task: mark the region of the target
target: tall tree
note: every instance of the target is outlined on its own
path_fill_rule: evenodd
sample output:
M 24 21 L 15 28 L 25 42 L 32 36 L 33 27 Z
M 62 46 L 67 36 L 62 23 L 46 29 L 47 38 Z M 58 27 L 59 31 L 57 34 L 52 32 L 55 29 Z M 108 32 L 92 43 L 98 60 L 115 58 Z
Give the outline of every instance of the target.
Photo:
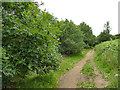
M 111 28 L 110 27 L 109 21 L 108 21 L 104 24 L 104 28 L 103 32 L 101 32 L 97 37 L 98 44 L 99 43 L 106 41 L 109 41 L 110 39 L 111 37 L 112 39 L 112 35 L 110 33 Z
M 83 38 L 83 34 L 82 33 L 72 21 L 68 21 L 67 18 L 62 25 L 60 29 L 62 32 L 60 36 L 61 46 L 60 47 L 60 51 L 62 54 L 66 54 L 69 55 L 75 53 L 80 53 L 84 46 Z
M 31 2 L 3 2 L 2 5 L 2 15 L 3 21 L 2 19 L 3 29 L 2 27 L 3 38 L 2 38 L 4 42 L 2 44 L 2 70 L 3 76 L 2 74 L 3 82 L 3 86 L 9 85 L 13 77 L 18 76 L 25 77 L 29 72 L 30 71 L 35 71 L 38 73 L 36 74 L 41 74 L 41 72 L 50 72 L 48 71 L 52 69 L 56 70 L 59 65 L 60 55 L 58 52 L 57 44 L 58 45 L 59 44 L 58 41 L 58 35 L 60 30 L 59 29 L 57 26 L 57 21 L 54 16 L 53 16 L 47 12 L 43 11 L 39 9 L 37 3 Z
M 109 21 L 107 21 L 105 25 L 104 23 L 104 30 L 108 33 L 110 33 L 111 30 Z
M 85 44 L 85 48 L 88 48 L 94 45 L 95 41 L 95 38 L 97 38 L 93 35 L 92 28 L 84 22 L 82 22 L 82 24 L 81 22 L 79 26 L 78 26 L 83 33 L 84 35 L 84 41 L 86 45 Z

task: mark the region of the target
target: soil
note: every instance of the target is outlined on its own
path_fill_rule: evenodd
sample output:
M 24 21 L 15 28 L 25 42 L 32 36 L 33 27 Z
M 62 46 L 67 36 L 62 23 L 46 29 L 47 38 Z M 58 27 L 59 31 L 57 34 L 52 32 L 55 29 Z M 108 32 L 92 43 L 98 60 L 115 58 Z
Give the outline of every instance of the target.
M 94 82 L 97 88 L 104 88 L 104 87 L 109 85 L 109 82 L 102 78 L 102 73 L 101 75 L 95 66 L 95 64 L 93 60 L 94 59 L 93 54 L 94 54 L 94 50 L 95 49 L 91 50 L 87 53 L 85 57 L 76 64 L 75 64 L 74 68 L 70 70 L 65 74 L 60 77 L 59 82 L 59 86 L 58 84 L 57 88 L 78 88 L 77 85 L 78 82 L 86 82 L 87 81 Z M 91 60 L 91 64 L 94 65 L 94 71 L 96 75 L 97 75 L 94 79 L 89 76 L 86 75 L 79 72 L 81 71 L 83 67 L 86 63 L 87 60 Z

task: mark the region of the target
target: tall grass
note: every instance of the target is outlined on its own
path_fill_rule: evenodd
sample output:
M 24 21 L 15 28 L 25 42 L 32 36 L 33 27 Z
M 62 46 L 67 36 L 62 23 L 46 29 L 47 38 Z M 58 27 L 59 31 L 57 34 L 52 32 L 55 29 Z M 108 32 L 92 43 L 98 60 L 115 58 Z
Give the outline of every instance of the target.
M 104 77 L 105 78 L 110 82 L 110 86 L 109 84 L 108 88 L 117 88 L 118 86 L 118 39 L 111 41 L 107 41 L 95 46 L 95 51 L 94 58 L 95 58 L 94 60 L 98 69 L 100 70 Z

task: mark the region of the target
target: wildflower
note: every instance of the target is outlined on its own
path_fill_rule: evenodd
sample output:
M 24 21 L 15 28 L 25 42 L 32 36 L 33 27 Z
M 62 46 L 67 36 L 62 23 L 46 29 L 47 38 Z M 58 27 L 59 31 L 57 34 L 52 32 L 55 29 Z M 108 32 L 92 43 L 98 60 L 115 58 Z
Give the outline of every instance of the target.
M 118 76 L 118 74 L 114 75 L 117 76 Z

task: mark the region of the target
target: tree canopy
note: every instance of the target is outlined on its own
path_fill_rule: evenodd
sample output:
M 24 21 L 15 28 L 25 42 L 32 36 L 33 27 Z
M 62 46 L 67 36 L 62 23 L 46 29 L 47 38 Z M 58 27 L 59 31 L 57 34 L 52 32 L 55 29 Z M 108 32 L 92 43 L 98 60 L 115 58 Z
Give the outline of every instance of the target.
M 92 28 L 84 22 L 82 22 L 82 24 L 81 22 L 79 26 L 78 26 L 83 33 L 84 37 L 84 40 L 83 40 L 85 43 L 85 48 L 89 48 L 93 46 L 94 46 L 96 37 L 97 36 L 93 35 Z
M 63 54 L 68 54 L 69 56 L 69 54 L 81 52 L 81 51 L 84 47 L 83 36 L 81 30 L 78 28 L 77 27 L 72 21 L 68 21 L 67 18 L 63 23 L 60 29 L 62 32 L 60 36 L 60 43 L 61 41 L 60 52 Z
M 97 42 L 100 43 L 105 41 L 109 41 L 110 39 L 114 38 L 110 33 L 111 28 L 110 27 L 108 20 L 104 25 L 104 29 L 103 32 L 100 33 L 97 37 Z
M 3 85 L 8 85 L 10 82 L 11 78 L 15 77 L 13 76 L 18 76 L 25 77 L 26 74 L 31 71 L 35 71 L 38 75 L 39 74 L 43 72 L 47 72 L 52 69 L 55 70 L 59 67 L 60 59 L 60 55 L 58 52 L 57 44 L 58 45 L 59 44 L 58 40 L 58 36 L 60 32 L 59 28 L 57 26 L 57 22 L 58 22 L 55 17 L 48 13 L 49 12 L 42 11 L 38 8 L 38 4 L 33 2 L 3 2 L 2 5 L 2 19 L 3 17 L 2 25 L 3 23 L 2 31 L 3 35 L 2 52 L 2 57 L 3 81 Z

